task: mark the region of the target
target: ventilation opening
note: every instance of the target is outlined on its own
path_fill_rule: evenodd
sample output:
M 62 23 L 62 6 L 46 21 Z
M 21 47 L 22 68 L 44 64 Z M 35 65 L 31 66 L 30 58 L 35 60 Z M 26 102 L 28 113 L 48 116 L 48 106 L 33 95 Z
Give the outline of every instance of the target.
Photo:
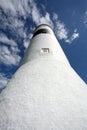
M 50 49 L 48 48 L 42 48 L 41 51 L 41 53 L 49 53 L 50 51 Z
M 33 36 L 34 37 L 39 34 L 42 33 L 49 33 L 49 30 L 47 29 L 41 29 L 37 31 L 36 31 Z

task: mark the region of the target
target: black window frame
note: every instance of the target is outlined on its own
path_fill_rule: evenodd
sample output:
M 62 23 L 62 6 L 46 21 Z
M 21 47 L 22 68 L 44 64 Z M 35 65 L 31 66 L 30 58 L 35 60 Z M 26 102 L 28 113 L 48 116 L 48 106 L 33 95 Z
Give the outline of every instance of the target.
M 49 30 L 47 29 L 40 29 L 36 31 L 33 36 L 34 37 L 39 34 L 44 33 L 49 33 Z

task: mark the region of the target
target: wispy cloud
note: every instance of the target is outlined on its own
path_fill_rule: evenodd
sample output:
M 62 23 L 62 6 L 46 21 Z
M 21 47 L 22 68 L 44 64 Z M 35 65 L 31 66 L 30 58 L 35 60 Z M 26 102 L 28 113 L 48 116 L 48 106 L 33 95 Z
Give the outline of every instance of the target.
M 27 48 L 29 45 L 31 37 L 32 39 L 33 34 L 31 33 L 29 33 L 28 38 L 25 38 L 23 42 L 24 43 L 24 47 Z
M 0 90 L 6 85 L 9 79 L 6 77 L 5 76 L 3 73 L 0 73 Z
M 38 7 L 37 9 L 36 5 L 33 4 L 32 13 L 32 15 L 33 23 L 34 21 L 36 25 L 42 24 L 46 24 L 53 25 L 53 24 L 50 18 L 50 14 L 47 12 L 46 11 L 45 16 L 42 16 L 40 12 L 39 10 L 38 12 Z
M 17 46 L 17 43 L 13 40 L 8 38 L 5 34 L 1 33 L 0 34 L 0 41 L 1 43 L 5 43 L 5 44 L 13 46 Z
M 86 28 L 87 26 L 87 11 L 85 11 L 84 16 L 83 24 L 84 24 Z
M 72 43 L 75 39 L 79 38 L 79 34 L 76 28 L 70 38 L 67 38 L 65 41 L 68 43 Z
M 26 18 L 26 14 L 27 15 L 31 12 L 30 7 L 29 5 L 31 0 L 25 0 L 27 1 L 23 0 L 0 0 L 0 6 L 3 8 L 6 13 L 8 12 L 6 11 L 11 11 L 10 14 L 13 14 L 11 15 L 16 16 L 18 14 L 22 16 L 25 16 Z
M 2 63 L 6 65 L 18 65 L 20 61 L 21 57 L 17 54 L 21 51 L 18 49 L 18 47 L 17 43 L 13 40 L 8 38 L 5 34 L 1 33 L 0 36 L 0 42 L 4 44 L 0 45 L 0 63 Z M 10 45 L 10 47 L 6 46 L 9 45 Z
M 60 40 L 62 39 L 66 40 L 68 37 L 68 31 L 66 27 L 65 28 L 65 24 L 58 19 L 58 16 L 55 12 L 53 15 L 54 24 L 55 28 L 54 26 L 55 32 L 57 36 Z
M 62 38 L 65 42 L 69 43 L 73 43 L 72 42 L 79 37 L 79 33 L 78 33 L 77 29 L 74 29 L 74 31 L 72 35 L 71 36 L 70 38 L 69 35 L 69 30 L 67 29 L 65 24 L 58 19 L 58 16 L 55 12 L 53 15 L 54 25 L 55 27 L 54 28 L 56 35 L 58 38 L 58 39 L 62 40 Z
M 37 4 L 33 1 L 35 0 L 25 0 L 27 1 L 23 0 L 8 0 L 4 1 L 6 0 L 1 0 L 0 5 L 0 7 L 2 7 L 6 13 L 9 12 L 11 16 L 12 15 L 14 17 L 20 16 L 24 16 L 23 17 L 25 20 L 28 16 L 29 17 L 33 20 L 33 23 L 34 21 L 36 25 L 43 23 L 50 23 L 51 22 L 50 15 L 47 11 L 45 14 L 45 16 L 42 16 L 41 11 L 40 13 L 40 9 L 38 9 Z
M 17 54 L 18 50 L 19 52 L 18 48 L 14 47 L 10 47 L 12 48 L 10 49 L 6 46 L 2 45 L 4 46 L 0 46 L 0 63 L 4 63 L 6 65 L 18 65 L 21 59 L 22 58 L 18 55 Z M 12 50 L 12 51 L 11 52 L 11 50 Z
M 67 29 L 65 24 L 58 19 L 58 15 L 54 12 L 53 14 L 53 18 L 51 18 L 50 13 L 45 10 L 44 17 L 41 13 L 40 7 L 39 9 L 37 5 L 34 1 L 35 0 L 10 0 L 4 1 L 6 0 L 1 0 L 0 6 L 4 9 L 4 11 L 8 13 L 9 12 L 11 12 L 8 21 L 4 18 L 4 22 L 5 21 L 7 22 L 4 24 L 8 25 L 10 21 L 11 25 L 10 23 L 9 27 L 10 25 L 13 29 L 15 33 L 17 30 L 17 34 L 20 36 L 25 38 L 26 37 L 26 33 L 24 29 L 24 25 L 27 17 L 28 17 L 37 25 L 41 24 L 42 23 L 51 24 L 49 25 L 53 26 L 56 34 L 59 39 L 62 40 L 62 39 L 66 41 L 67 43 L 67 41 L 71 41 L 71 42 L 78 37 L 73 37 L 75 36 L 74 33 L 73 33 L 71 37 L 73 38 L 69 38 L 68 33 L 69 35 L 69 30 Z M 19 19 L 19 16 L 22 16 L 24 20 Z M 71 39 L 73 40 L 68 40 Z

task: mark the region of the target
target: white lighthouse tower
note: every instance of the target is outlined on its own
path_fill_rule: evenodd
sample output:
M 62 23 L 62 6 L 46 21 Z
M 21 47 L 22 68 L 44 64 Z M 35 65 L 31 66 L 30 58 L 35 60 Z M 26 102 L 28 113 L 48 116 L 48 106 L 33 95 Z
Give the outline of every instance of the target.
M 74 71 L 71 67 L 58 42 L 51 28 L 47 25 L 43 24 L 43 25 L 38 26 L 35 31 L 26 54 L 24 58 L 21 66 L 8 84 L 5 90 L 4 89 L 0 95 L 0 130 L 87 130 L 87 86 Z

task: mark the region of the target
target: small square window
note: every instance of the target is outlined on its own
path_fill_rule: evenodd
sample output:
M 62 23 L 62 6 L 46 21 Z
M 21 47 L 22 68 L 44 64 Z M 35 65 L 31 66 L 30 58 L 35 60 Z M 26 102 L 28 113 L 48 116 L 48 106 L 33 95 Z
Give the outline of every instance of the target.
M 49 53 L 50 52 L 49 48 L 42 48 L 41 51 L 41 53 Z

